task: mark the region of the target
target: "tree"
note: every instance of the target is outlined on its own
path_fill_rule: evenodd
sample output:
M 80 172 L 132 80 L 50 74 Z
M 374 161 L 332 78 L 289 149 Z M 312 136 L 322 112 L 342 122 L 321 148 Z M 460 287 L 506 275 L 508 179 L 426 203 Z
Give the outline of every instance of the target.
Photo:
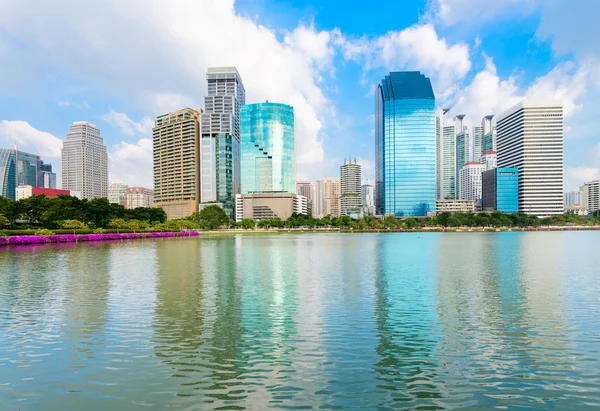
M 278 228 L 283 227 L 283 221 L 278 217 L 276 217 L 271 219 L 271 226 Z
M 12 200 L 8 198 L 0 196 L 0 215 L 2 215 L 9 220 L 9 224 L 11 224 L 18 218 L 16 207 L 16 203 Z
M 22 218 L 30 223 L 40 223 L 44 212 L 48 207 L 50 198 L 49 200 L 45 195 L 37 196 L 35 195 L 30 197 L 22 199 L 17 202 L 17 208 Z
M 271 219 L 266 218 L 264 219 L 259 220 L 258 225 L 258 227 L 263 228 L 269 228 L 271 225 Z
M 0 227 L 6 227 L 11 222 L 5 216 L 0 214 Z
M 442 212 L 438 214 L 436 218 L 437 218 L 438 225 L 439 224 L 445 228 L 449 225 L 449 221 L 452 216 L 453 215 L 449 212 Z
M 48 199 L 47 206 L 43 212 L 41 217 L 41 221 L 46 228 L 56 228 L 60 227 L 63 221 L 68 220 L 88 221 L 86 214 L 85 207 L 87 203 L 87 200 L 81 200 L 77 197 L 66 195 L 60 195 L 57 197 Z
M 108 227 L 112 228 L 117 230 L 117 234 L 119 231 L 121 229 L 127 228 L 128 224 L 124 219 L 120 218 L 117 218 L 112 220 L 108 223 Z
M 246 218 L 241 221 L 241 226 L 245 229 L 254 229 L 256 225 L 256 223 L 254 219 L 248 218 Z
M 136 220 L 131 220 L 127 221 L 127 227 L 130 229 L 134 232 L 138 231 L 141 229 L 141 225 L 140 221 Z
M 419 226 L 419 222 L 414 218 L 412 217 L 410 217 L 404 220 L 404 224 L 407 228 L 412 229 L 417 228 L 415 227 Z
M 61 225 L 63 229 L 72 229 L 74 234 L 75 234 L 75 230 L 78 230 L 87 228 L 86 224 L 80 221 L 76 220 L 65 220 Z
M 395 216 L 390 214 L 385 217 L 383 223 L 384 227 L 388 229 L 395 228 L 397 224 Z
M 211 205 L 204 208 L 199 212 L 194 213 L 188 218 L 200 227 L 204 229 L 216 229 L 222 226 L 227 224 L 230 220 L 225 211 L 220 207 L 216 205 Z
M 86 221 L 92 224 L 96 227 L 106 227 L 107 225 L 112 219 L 122 217 L 123 211 L 117 208 L 118 207 L 124 209 L 123 205 L 109 203 L 108 199 L 104 198 L 96 198 L 86 202 Z

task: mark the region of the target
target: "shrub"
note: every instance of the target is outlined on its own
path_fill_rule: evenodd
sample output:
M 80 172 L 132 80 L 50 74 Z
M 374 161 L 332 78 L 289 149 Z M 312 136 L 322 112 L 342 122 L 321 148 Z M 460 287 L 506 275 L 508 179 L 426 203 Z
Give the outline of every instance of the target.
M 35 235 L 38 236 L 49 236 L 54 234 L 55 233 L 50 230 L 46 229 L 38 229 L 35 231 Z
M 103 234 L 107 231 L 105 229 L 101 228 L 97 228 L 92 232 L 95 234 Z

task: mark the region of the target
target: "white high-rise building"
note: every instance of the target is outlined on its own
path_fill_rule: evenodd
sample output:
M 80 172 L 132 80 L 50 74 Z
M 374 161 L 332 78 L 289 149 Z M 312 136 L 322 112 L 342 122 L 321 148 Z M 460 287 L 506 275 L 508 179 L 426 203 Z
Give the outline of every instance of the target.
M 444 116 L 449 109 L 439 109 L 436 121 L 436 137 L 437 141 L 436 166 L 436 193 L 437 199 L 456 199 L 456 142 L 455 129 L 454 125 L 444 126 Z
M 455 198 L 462 198 L 460 195 L 460 171 L 464 165 L 470 161 L 470 136 L 468 127 L 464 125 L 464 119 L 465 115 L 461 114 L 456 116 L 454 120 L 455 144 L 455 192 Z
M 363 215 L 375 215 L 375 189 L 373 184 L 363 184 L 361 187 L 361 198 L 363 206 Z
M 596 181 L 585 182 L 584 187 L 583 193 L 584 199 L 582 199 L 583 204 L 590 214 L 592 214 L 600 210 L 600 180 L 594 180 Z
M 463 166 L 460 172 L 460 200 L 472 200 L 479 201 L 482 197 L 482 175 L 485 170 L 485 165 L 478 162 L 469 162 Z
M 336 217 L 340 217 L 340 184 L 337 178 L 324 177 L 316 182 L 315 193 L 315 200 L 313 210 L 313 215 L 317 218 L 322 218 L 326 216 Z
M 122 181 L 118 180 L 114 180 L 108 187 L 108 199 L 110 203 L 119 204 L 124 206 L 126 205 L 125 192 L 129 186 Z
M 487 152 L 480 156 L 480 163 L 484 165 L 485 167 L 485 171 L 491 170 L 492 169 L 497 168 L 497 153 L 495 152 Z
M 563 102 L 547 101 L 524 101 L 507 110 L 498 116 L 497 123 L 497 146 L 498 168 L 505 168 L 515 167 L 519 169 L 519 211 L 540 217 L 564 213 L 563 191 Z
M 361 185 L 361 166 L 356 163 L 356 158 L 353 162 L 350 158 L 344 161 L 344 165 L 340 166 L 340 196 L 340 216 L 348 215 L 357 216 L 361 214 L 362 210 Z
M 100 134 L 100 130 L 93 124 L 83 121 L 72 123 L 64 141 L 61 155 L 62 163 L 62 189 L 81 192 L 82 197 L 87 199 L 104 198 L 108 197 L 108 164 L 107 149 Z

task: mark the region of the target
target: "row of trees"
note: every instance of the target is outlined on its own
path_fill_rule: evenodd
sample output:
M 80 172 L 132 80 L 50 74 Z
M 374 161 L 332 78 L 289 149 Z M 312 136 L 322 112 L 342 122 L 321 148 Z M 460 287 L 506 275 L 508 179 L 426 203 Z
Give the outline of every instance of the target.
M 17 221 L 25 222 L 25 226 L 40 227 L 48 229 L 64 228 L 66 221 L 71 222 L 71 225 L 77 225 L 75 221 L 82 223 L 84 227 L 93 228 L 110 228 L 109 222 L 120 219 L 124 221 L 135 220 L 148 226 L 166 222 L 166 215 L 163 209 L 157 208 L 137 208 L 132 210 L 128 209 L 119 204 L 110 203 L 106 198 L 97 198 L 92 200 L 82 199 L 67 195 L 60 195 L 54 198 L 43 196 L 34 196 L 17 201 L 13 201 L 5 197 L 0 197 L 0 223 L 5 226 L 15 227 Z

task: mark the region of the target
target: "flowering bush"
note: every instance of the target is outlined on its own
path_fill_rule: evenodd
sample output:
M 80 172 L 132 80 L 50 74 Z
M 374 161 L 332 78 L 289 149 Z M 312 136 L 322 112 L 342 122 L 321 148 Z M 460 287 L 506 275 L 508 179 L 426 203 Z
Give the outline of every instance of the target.
M 101 241 L 118 240 L 148 238 L 164 238 L 187 237 L 195 237 L 199 236 L 199 232 L 193 231 L 187 232 L 156 232 L 134 233 L 113 233 L 83 234 L 79 235 L 69 234 L 47 235 L 48 236 L 36 235 L 38 236 L 30 235 L 6 237 L 0 236 L 0 246 L 7 245 L 18 245 L 52 243 L 82 242 L 87 241 Z
M 70 234 L 61 234 L 57 235 L 50 235 L 46 237 L 47 241 L 53 243 L 75 242 L 77 242 L 79 237 L 78 235 Z
M 8 237 L 8 245 L 14 245 L 33 244 L 47 243 L 47 238 L 43 236 L 35 236 L 28 235 L 24 236 L 16 236 Z
M 0 236 L 0 246 L 7 245 L 8 245 L 8 238 L 3 236 Z

